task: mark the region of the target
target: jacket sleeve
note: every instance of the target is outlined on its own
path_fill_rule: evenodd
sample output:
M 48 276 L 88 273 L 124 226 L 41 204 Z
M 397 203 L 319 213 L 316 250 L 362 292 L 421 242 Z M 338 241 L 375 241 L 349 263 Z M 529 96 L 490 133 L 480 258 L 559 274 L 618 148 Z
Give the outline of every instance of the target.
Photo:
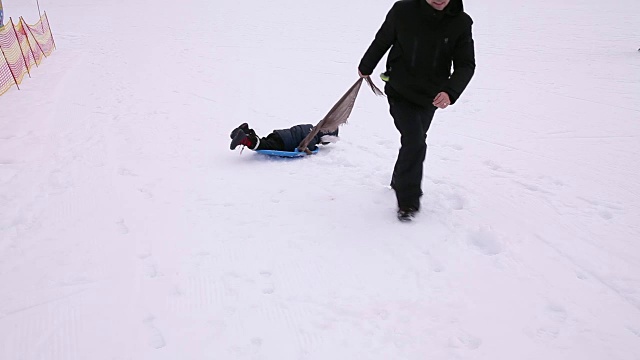
M 309 150 L 314 151 L 317 149 L 317 145 L 319 144 L 319 135 L 317 135 L 313 138 L 312 138 L 307 147 Z
M 373 41 L 365 53 L 358 67 L 359 71 L 364 75 L 371 75 L 376 66 L 395 41 L 395 20 L 396 6 L 394 5 L 388 13 L 384 22 L 376 34 Z
M 453 62 L 453 73 L 445 85 L 442 91 L 445 91 L 449 96 L 452 104 L 456 102 L 469 83 L 474 74 L 476 66 L 474 48 L 474 43 L 470 24 L 468 29 L 457 41 L 454 49 L 452 58 Z

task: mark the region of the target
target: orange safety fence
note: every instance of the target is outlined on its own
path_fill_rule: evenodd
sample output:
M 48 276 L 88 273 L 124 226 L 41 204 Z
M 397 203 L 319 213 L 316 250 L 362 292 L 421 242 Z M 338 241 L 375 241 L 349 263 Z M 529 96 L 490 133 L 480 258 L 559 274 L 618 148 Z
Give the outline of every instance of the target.
M 30 70 L 41 63 L 43 59 L 51 54 L 55 48 L 55 44 L 46 13 L 45 12 L 36 24 L 32 25 L 27 24 L 21 16 L 19 23 L 14 24 L 12 19 L 4 26 L 0 27 L 0 96 L 7 91 L 15 84 L 18 88 L 26 74 L 30 76 Z
M 27 69 L 30 71 L 33 66 L 41 63 L 43 56 L 42 52 L 36 51 L 31 47 L 31 42 L 35 43 L 33 37 L 29 37 L 28 29 L 26 28 L 25 24 L 21 18 L 20 22 L 14 26 L 19 45 L 26 63 L 27 65 Z

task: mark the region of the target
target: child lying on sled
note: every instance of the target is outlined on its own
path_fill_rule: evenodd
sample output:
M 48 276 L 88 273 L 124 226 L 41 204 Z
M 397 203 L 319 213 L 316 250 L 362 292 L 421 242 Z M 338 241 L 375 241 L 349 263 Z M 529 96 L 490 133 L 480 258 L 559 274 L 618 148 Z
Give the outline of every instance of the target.
M 288 129 L 281 129 L 275 130 L 267 136 L 262 138 L 258 137 L 253 129 L 250 129 L 247 123 L 243 123 L 231 132 L 231 142 L 230 149 L 234 150 L 237 146 L 242 145 L 247 147 L 252 150 L 273 150 L 293 152 L 312 130 L 313 125 L 309 124 L 304 124 L 296 125 Z M 325 145 L 329 143 L 336 142 L 338 138 L 338 130 L 328 133 L 319 132 L 311 141 L 307 147 L 309 150 L 313 151 L 317 148 L 316 144 L 321 144 Z

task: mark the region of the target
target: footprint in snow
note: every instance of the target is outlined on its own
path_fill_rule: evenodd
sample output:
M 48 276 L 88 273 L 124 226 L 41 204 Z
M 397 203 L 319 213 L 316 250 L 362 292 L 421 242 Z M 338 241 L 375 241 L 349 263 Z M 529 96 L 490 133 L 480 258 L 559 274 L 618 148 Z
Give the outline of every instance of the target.
M 618 212 L 623 210 L 623 208 L 614 204 L 608 203 L 604 201 L 600 201 L 586 198 L 582 197 L 578 197 L 579 199 L 588 203 L 593 211 L 599 215 L 602 219 L 607 220 L 612 220 L 614 217 L 614 212 Z
M 451 348 L 460 349 L 475 350 L 479 348 L 482 344 L 482 339 L 481 339 L 461 330 L 459 330 L 457 334 L 449 338 L 449 345 Z
M 568 318 L 568 314 L 564 307 L 557 303 L 552 303 L 548 303 L 537 317 L 531 326 L 525 328 L 525 333 L 529 335 L 532 338 L 544 342 L 550 342 L 556 340 L 561 335 Z
M 511 169 L 502 167 L 502 166 L 490 160 L 486 160 L 488 161 L 484 161 L 484 164 L 492 170 L 496 172 L 498 172 L 508 174 L 513 174 L 516 172 Z
M 262 339 L 258 337 L 255 337 L 251 339 L 251 343 L 254 347 L 258 348 L 262 346 L 263 341 Z
M 453 210 L 464 210 L 465 200 L 461 195 L 455 193 L 451 193 L 446 196 L 449 202 L 450 206 Z
M 262 292 L 263 294 L 268 295 L 273 294 L 275 291 L 275 287 L 273 283 L 270 279 L 272 275 L 273 274 L 269 271 L 261 271 L 260 274 L 262 278 L 266 283 L 263 287 Z
M 118 172 L 120 176 L 129 176 L 133 177 L 137 176 L 137 174 L 130 170 L 126 168 L 120 168 Z
M 159 272 L 156 264 L 152 262 L 150 262 L 145 265 L 145 273 L 148 278 L 152 279 L 162 276 Z
M 581 280 L 588 280 L 589 278 L 587 274 L 581 271 L 576 271 L 576 277 Z
M 166 342 L 163 335 L 159 329 L 154 325 L 155 320 L 154 316 L 150 315 L 144 319 L 143 322 L 146 326 L 148 330 L 148 342 L 151 347 L 155 349 L 160 349 L 166 346 Z
M 117 223 L 118 230 L 120 234 L 125 235 L 129 233 L 129 229 L 126 224 L 124 220 L 125 219 L 120 219 Z
M 632 334 L 639 338 L 640 338 L 640 328 L 634 327 L 630 325 L 626 327 Z
M 599 216 L 605 220 L 611 220 L 613 217 L 612 213 L 608 212 L 610 211 L 602 210 L 603 211 L 599 211 Z
M 147 189 L 143 188 L 138 188 L 138 191 L 144 195 L 142 196 L 146 199 L 150 199 L 153 198 L 153 195 L 151 191 Z
M 443 146 L 451 148 L 458 151 L 464 150 L 463 149 L 463 147 L 461 145 L 457 144 L 447 144 Z
M 489 229 L 482 229 L 468 234 L 468 241 L 470 245 L 485 255 L 492 256 L 500 254 L 504 250 L 504 246 L 502 242 L 496 234 Z

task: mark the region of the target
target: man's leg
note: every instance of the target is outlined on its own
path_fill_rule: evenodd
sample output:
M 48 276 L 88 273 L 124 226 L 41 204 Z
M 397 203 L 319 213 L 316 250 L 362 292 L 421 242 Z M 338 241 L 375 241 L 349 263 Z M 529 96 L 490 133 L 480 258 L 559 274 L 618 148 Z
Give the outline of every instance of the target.
M 390 112 L 394 119 L 394 123 L 401 135 L 401 146 L 395 166 L 391 185 L 395 190 L 399 208 L 404 209 L 412 208 L 416 211 L 420 209 L 420 198 L 422 194 L 421 185 L 423 173 L 423 165 L 426 155 L 427 148 L 426 141 L 427 133 L 436 109 L 432 107 L 425 108 L 402 100 L 389 98 Z

